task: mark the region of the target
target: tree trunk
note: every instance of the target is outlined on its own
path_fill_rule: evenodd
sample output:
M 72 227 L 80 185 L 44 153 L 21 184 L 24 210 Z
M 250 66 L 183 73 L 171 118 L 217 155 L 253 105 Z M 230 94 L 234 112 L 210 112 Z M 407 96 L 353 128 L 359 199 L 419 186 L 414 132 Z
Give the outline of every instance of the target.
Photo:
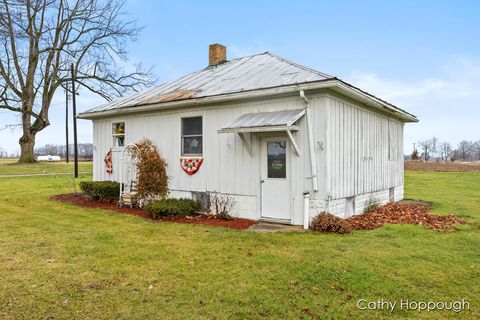
M 21 151 L 20 156 L 19 163 L 31 163 L 35 162 L 34 148 L 35 142 L 35 135 L 29 132 L 24 132 L 23 136 L 19 139 L 19 142 Z

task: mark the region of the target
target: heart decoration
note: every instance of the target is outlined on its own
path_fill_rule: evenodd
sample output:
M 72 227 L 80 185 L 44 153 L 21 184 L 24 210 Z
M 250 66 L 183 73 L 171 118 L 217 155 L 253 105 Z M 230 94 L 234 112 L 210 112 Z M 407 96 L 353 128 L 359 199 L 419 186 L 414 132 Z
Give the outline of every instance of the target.
M 112 161 L 112 150 L 110 149 L 106 155 L 104 159 L 105 167 L 105 172 L 109 174 L 112 174 L 113 170 Z
M 200 168 L 202 163 L 203 163 L 203 158 L 192 158 L 188 157 L 190 158 L 180 158 L 180 163 L 182 168 L 188 175 L 192 175 L 196 173 L 199 169 Z

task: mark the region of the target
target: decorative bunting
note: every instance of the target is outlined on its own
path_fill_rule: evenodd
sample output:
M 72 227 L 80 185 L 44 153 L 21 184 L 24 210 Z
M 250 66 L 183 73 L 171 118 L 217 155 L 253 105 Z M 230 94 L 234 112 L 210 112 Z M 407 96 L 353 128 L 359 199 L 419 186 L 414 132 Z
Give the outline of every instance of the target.
M 106 155 L 104 159 L 105 167 L 105 172 L 109 174 L 112 174 L 113 170 L 112 161 L 112 150 L 110 149 Z
M 192 175 L 196 173 L 199 169 L 201 165 L 203 162 L 203 158 L 180 158 L 180 163 L 182 167 L 182 168 L 188 175 Z

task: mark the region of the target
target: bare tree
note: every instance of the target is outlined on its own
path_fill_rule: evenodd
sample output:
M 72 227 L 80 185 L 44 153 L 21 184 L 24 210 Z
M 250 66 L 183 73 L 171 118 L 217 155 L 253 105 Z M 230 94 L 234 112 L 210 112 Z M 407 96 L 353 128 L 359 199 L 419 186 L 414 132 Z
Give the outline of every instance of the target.
M 438 138 L 434 137 L 426 140 L 420 141 L 417 143 L 422 151 L 423 155 L 425 161 L 428 161 L 431 156 L 437 152 L 438 144 Z
M 443 161 L 447 161 L 451 159 L 453 151 L 451 146 L 449 142 L 441 142 L 440 145 L 439 149 L 440 155 Z
M 474 160 L 480 160 L 480 140 L 473 143 L 472 150 L 472 155 Z
M 459 158 L 463 161 L 471 160 L 472 153 L 473 149 L 473 143 L 470 141 L 462 140 L 458 145 L 457 149 Z
M 93 157 L 93 144 L 89 143 L 81 143 L 83 144 L 78 144 L 79 156 L 80 157 L 84 159 L 92 159 Z
M 35 148 L 35 155 L 52 155 L 65 156 L 66 150 L 65 145 L 50 144 L 46 144 L 46 145 Z M 93 159 L 93 143 L 78 143 L 78 149 L 79 157 L 83 159 Z M 73 145 L 69 145 L 69 149 L 73 153 Z
M 132 90 L 137 90 L 149 85 L 153 82 L 150 71 L 138 65 L 130 69 L 121 67 L 121 62 L 126 60 L 125 44 L 129 40 L 135 40 L 141 29 L 135 21 L 125 21 L 122 10 L 124 2 L 119 0 L 0 0 L 0 109 L 7 109 L 20 115 L 23 134 L 19 141 L 21 152 L 19 162 L 34 162 L 34 147 L 36 134 L 49 125 L 49 109 L 56 90 L 72 80 L 70 65 L 74 66 L 74 77 L 79 85 L 109 100 L 116 96 L 120 96 Z

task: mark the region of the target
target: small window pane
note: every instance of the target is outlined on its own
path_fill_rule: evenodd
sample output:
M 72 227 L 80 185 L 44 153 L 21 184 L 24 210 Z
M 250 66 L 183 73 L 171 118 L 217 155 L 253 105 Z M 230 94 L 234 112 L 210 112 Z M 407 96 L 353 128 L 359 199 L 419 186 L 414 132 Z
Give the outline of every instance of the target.
M 202 135 L 202 117 L 196 117 L 192 118 L 183 118 L 182 121 L 182 135 Z
M 183 140 L 183 154 L 186 155 L 192 154 L 193 155 L 201 155 L 202 153 L 202 138 L 201 136 L 197 136 L 195 137 L 184 137 Z
M 116 136 L 118 137 L 114 137 L 114 147 L 123 147 L 125 145 L 125 141 L 123 140 L 125 140 L 124 136 Z
M 267 174 L 268 178 L 286 178 L 286 141 L 277 141 L 273 142 L 267 142 Z
M 113 126 L 113 134 L 124 134 L 125 132 L 125 123 L 121 122 L 123 123 L 114 123 Z

